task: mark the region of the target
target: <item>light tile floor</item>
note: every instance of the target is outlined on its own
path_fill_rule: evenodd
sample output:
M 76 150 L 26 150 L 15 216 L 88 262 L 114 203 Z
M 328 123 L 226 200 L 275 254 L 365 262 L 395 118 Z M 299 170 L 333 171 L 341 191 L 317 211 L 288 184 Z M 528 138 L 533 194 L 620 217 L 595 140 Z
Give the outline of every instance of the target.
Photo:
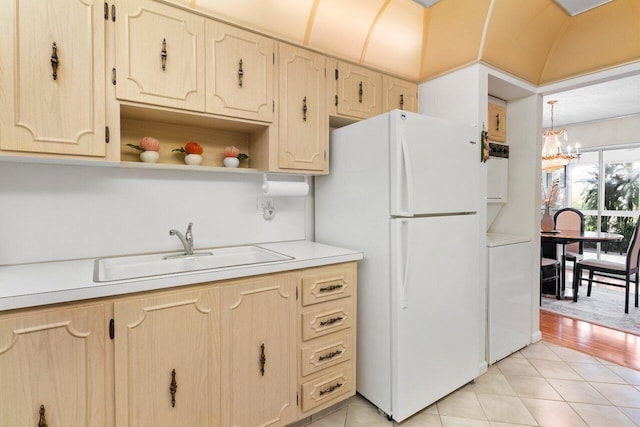
M 359 395 L 294 425 L 314 427 L 436 427 L 505 427 L 528 426 L 571 427 L 578 426 L 611 427 L 640 426 L 640 372 L 613 364 L 567 348 L 540 341 L 521 350 L 493 365 L 473 383 L 467 385 L 445 397 L 402 423 L 390 422 L 370 403 Z

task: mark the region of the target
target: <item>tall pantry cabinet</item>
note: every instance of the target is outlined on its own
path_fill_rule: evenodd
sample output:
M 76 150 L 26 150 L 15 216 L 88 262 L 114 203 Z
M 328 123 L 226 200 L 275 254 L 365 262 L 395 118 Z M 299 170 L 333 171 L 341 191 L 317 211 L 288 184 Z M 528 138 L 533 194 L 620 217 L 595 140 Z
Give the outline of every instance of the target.
M 24 0 L 0 1 L 0 92 L 2 104 L 0 111 L 0 150 L 40 153 L 105 157 L 106 153 L 105 104 L 105 27 L 104 2 L 95 0 L 57 0 L 53 2 L 43 2 Z

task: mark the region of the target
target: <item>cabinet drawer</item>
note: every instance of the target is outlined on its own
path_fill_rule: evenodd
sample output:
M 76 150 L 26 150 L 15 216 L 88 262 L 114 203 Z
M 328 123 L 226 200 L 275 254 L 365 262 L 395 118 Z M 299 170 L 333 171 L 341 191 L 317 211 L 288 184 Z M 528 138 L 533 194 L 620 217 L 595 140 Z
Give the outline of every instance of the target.
M 308 375 L 338 364 L 351 359 L 352 349 L 352 337 L 350 333 L 345 335 L 332 336 L 317 340 L 312 341 L 312 343 L 301 348 L 301 372 L 302 376 Z
M 340 268 L 324 272 L 302 277 L 302 302 L 303 306 L 309 305 L 353 295 L 352 294 L 355 281 L 355 270 L 352 268 Z
M 323 304 L 320 308 L 302 313 L 302 335 L 303 341 L 326 335 L 333 332 L 349 328 L 353 325 L 352 298 L 348 298 L 329 304 Z
M 352 365 L 348 364 L 340 369 L 338 369 L 320 377 L 302 384 L 302 411 L 305 412 L 324 404 L 332 401 L 338 397 L 353 393 L 355 382 Z

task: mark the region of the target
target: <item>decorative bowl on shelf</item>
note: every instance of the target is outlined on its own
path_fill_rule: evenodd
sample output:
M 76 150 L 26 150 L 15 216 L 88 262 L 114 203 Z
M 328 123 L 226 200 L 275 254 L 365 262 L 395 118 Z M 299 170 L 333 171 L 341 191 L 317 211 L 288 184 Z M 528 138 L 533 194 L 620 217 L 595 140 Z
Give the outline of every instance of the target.
M 151 163 L 155 163 L 158 161 L 159 157 L 159 152 L 157 151 L 142 151 L 140 154 L 140 158 L 142 162 Z
M 202 161 L 202 156 L 198 154 L 187 154 L 184 159 L 185 164 L 190 165 L 200 165 Z
M 223 163 L 225 167 L 234 168 L 238 167 L 239 163 L 239 159 L 236 157 L 226 157 L 223 159 Z

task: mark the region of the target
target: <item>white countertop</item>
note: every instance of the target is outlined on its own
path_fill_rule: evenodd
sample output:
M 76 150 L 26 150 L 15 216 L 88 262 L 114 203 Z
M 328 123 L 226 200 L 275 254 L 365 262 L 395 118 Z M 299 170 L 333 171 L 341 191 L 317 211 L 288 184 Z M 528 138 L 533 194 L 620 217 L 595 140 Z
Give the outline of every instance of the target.
M 308 241 L 294 241 L 262 244 L 256 245 L 294 258 L 293 259 L 268 263 L 171 274 L 166 275 L 105 282 L 94 282 L 94 258 L 90 259 L 14 265 L 0 267 L 0 310 L 6 310 L 102 297 L 201 283 L 273 273 L 359 260 L 363 258 L 363 253 Z M 208 248 L 198 248 L 199 252 Z
M 487 233 L 486 246 L 489 247 L 503 246 L 506 245 L 522 243 L 531 241 L 531 237 L 519 235 L 504 234 L 494 233 Z

